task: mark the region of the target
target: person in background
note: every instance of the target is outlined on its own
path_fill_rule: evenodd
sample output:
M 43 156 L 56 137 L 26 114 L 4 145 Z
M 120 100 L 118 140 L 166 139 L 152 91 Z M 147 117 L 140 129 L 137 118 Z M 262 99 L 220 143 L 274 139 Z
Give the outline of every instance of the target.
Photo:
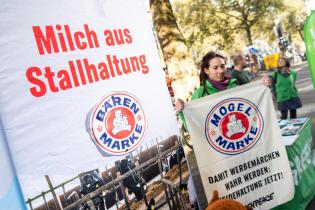
M 231 77 L 237 80 L 238 85 L 243 85 L 248 83 L 252 80 L 251 79 L 249 72 L 244 71 L 244 70 L 247 66 L 246 64 L 246 60 L 244 56 L 240 54 L 238 55 L 236 55 L 233 60 L 234 64 L 234 68 L 231 73 Z
M 250 57 L 250 66 L 251 80 L 255 80 L 258 76 L 258 65 L 257 56 L 255 54 L 251 54 Z
M 268 83 L 273 85 L 272 87 L 279 111 L 281 112 L 281 119 L 288 119 L 288 112 L 290 112 L 290 118 L 293 119 L 297 117 L 297 109 L 303 107 L 300 98 L 299 98 L 297 89 L 295 85 L 297 76 L 297 72 L 295 69 L 291 69 L 290 63 L 288 59 L 284 57 L 280 57 L 278 61 L 278 71 L 271 74 L 269 78 L 272 80 Z

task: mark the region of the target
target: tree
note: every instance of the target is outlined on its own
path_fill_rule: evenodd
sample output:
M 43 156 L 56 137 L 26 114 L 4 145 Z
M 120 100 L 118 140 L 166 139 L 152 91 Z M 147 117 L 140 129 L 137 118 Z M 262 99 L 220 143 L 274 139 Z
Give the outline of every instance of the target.
M 212 45 L 227 52 L 239 51 L 247 45 L 252 45 L 254 39 L 262 37 L 265 39 L 275 39 L 274 28 L 274 19 L 277 13 L 283 6 L 283 0 L 215 0 L 209 1 L 201 0 L 197 1 L 193 0 L 185 0 L 187 1 L 178 0 L 174 1 L 174 10 L 180 26 L 186 38 L 193 42 L 191 46 L 196 46 L 201 43 L 201 45 Z M 192 17 L 190 22 L 187 17 Z
M 220 49 L 224 50 L 227 45 L 232 45 L 234 40 L 233 38 L 233 33 L 225 33 L 227 36 L 217 33 L 215 25 L 216 24 L 211 12 L 208 11 L 213 10 L 213 6 L 210 1 L 200 0 L 199 1 L 193 0 L 188 0 L 184 1 L 181 0 L 173 2 L 174 14 L 175 15 L 181 31 L 182 31 L 186 41 L 188 47 L 194 51 L 194 57 L 196 61 L 204 54 L 210 50 L 215 50 Z
M 270 22 L 269 24 L 273 25 L 273 19 L 278 9 L 282 7 L 283 3 L 279 0 L 231 0 L 219 0 L 215 3 L 216 5 L 213 10 L 217 18 L 222 19 L 220 17 L 220 13 L 224 12 L 225 16 L 225 21 L 232 22 L 235 24 L 226 26 L 225 30 L 234 30 L 240 32 L 245 32 L 246 37 L 248 46 L 253 44 L 252 30 L 254 26 L 258 27 L 259 26 L 261 30 L 265 27 L 266 23 L 264 20 L 268 18 Z
M 173 80 L 172 85 L 175 93 L 175 97 L 180 98 L 187 99 L 194 90 L 199 83 L 198 78 L 198 74 L 192 55 L 189 51 L 184 38 L 179 29 L 169 0 L 150 0 L 150 7 L 153 20 L 154 27 L 157 33 L 158 38 L 163 54 L 166 64 L 168 72 L 172 80 Z
M 290 41 L 291 42 L 298 37 L 303 41 L 304 41 L 303 31 L 304 29 L 304 23 L 306 20 L 307 15 L 305 6 L 305 2 L 302 0 L 289 0 L 285 1 L 285 6 L 281 12 L 279 16 L 283 22 L 285 31 Z

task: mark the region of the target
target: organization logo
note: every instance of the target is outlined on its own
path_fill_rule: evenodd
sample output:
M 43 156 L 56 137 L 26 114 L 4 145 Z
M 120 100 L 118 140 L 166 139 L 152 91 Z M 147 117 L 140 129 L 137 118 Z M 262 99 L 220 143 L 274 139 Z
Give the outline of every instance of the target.
M 208 141 L 211 146 L 217 151 L 224 154 L 230 155 L 234 155 L 242 153 L 250 149 L 259 141 L 264 128 L 263 118 L 259 110 L 256 105 L 249 101 L 245 99 L 239 98 L 231 98 L 223 101 L 214 106 L 210 111 L 207 116 L 205 126 L 205 134 Z
M 140 102 L 135 96 L 127 92 L 112 92 L 102 98 L 100 102 L 95 107 L 92 112 L 90 121 L 91 135 L 97 146 L 103 151 L 112 155 L 123 155 L 135 150 L 138 145 L 143 141 L 147 127 L 146 117 Z

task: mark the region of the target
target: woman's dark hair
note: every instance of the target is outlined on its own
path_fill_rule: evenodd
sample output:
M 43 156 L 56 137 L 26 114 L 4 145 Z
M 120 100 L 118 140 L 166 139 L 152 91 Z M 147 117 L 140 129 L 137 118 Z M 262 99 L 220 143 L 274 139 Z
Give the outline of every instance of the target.
M 290 62 L 287 58 L 283 57 L 280 57 L 279 60 L 281 59 L 285 61 L 285 67 L 286 67 L 290 68 L 291 64 L 290 66 Z
M 209 68 L 209 61 L 215 58 L 221 58 L 225 60 L 226 63 L 226 58 L 222 55 L 212 51 L 211 51 L 204 55 L 201 61 L 200 68 L 201 68 L 200 71 L 199 80 L 200 78 L 200 86 L 205 86 L 205 83 L 208 77 L 206 73 L 204 71 L 205 68 Z M 205 87 L 204 88 L 205 90 Z

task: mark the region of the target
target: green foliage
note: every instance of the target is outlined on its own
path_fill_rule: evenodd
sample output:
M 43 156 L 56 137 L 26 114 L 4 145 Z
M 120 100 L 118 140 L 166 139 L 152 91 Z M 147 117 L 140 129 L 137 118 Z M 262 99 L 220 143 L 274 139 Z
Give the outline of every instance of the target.
M 291 41 L 300 42 L 298 41 L 303 41 L 304 38 L 303 35 L 304 24 L 306 20 L 307 14 L 306 15 L 305 5 L 303 0 L 289 0 L 285 1 L 285 6 L 281 12 L 280 16 L 282 20 L 286 35 L 290 40 Z
M 189 47 L 196 51 L 197 56 L 210 49 L 218 49 L 226 51 L 229 54 L 239 51 L 247 45 L 251 45 L 257 39 L 268 41 L 270 43 L 274 41 L 278 38 L 274 31 L 274 25 L 275 19 L 284 18 L 285 31 L 293 35 L 298 34 L 297 28 L 303 29 L 301 23 L 303 19 L 305 10 L 301 9 L 303 0 L 289 0 L 212 0 L 208 1 L 202 0 L 173 0 L 173 11 L 179 26 L 186 40 Z

